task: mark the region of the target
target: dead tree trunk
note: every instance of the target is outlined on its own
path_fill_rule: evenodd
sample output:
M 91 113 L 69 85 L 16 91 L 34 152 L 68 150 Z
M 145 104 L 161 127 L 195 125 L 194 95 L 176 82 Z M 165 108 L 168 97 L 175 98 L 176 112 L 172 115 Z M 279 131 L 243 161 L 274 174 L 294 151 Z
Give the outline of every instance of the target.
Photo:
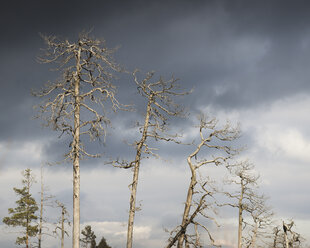
M 79 47 L 76 54 L 76 72 L 75 76 L 74 95 L 74 101 L 75 99 L 74 108 L 74 128 L 73 145 L 72 143 L 73 149 L 73 237 L 72 235 L 73 243 L 73 248 L 79 248 L 80 234 L 80 166 L 79 161 L 80 155 L 79 151 L 80 141 L 80 80 L 79 78 L 81 74 L 81 67 L 80 63 L 81 53 L 81 48 Z
M 42 36 L 47 44 L 47 48 L 43 56 L 38 59 L 43 63 L 50 63 L 55 62 L 59 65 L 57 69 L 62 72 L 61 79 L 48 85 L 38 93 L 33 94 L 40 97 L 50 97 L 40 107 L 41 116 L 46 120 L 46 124 L 54 130 L 62 132 L 60 136 L 67 134 L 71 136 L 70 150 L 65 156 L 66 159 L 70 159 L 73 164 L 73 223 L 72 238 L 73 248 L 79 248 L 80 232 L 80 160 L 82 156 L 95 157 L 99 157 L 99 154 L 90 154 L 86 152 L 81 139 L 81 135 L 88 135 L 92 141 L 98 139 L 106 132 L 105 126 L 110 125 L 110 121 L 107 117 L 105 111 L 107 101 L 114 112 L 124 106 L 115 99 L 116 87 L 111 83 L 114 77 L 113 72 L 121 72 L 120 68 L 114 61 L 112 57 L 113 50 L 109 49 L 104 46 L 104 40 L 100 40 L 89 37 L 89 33 L 81 33 L 77 42 L 72 43 L 67 40 L 61 41 L 56 37 L 50 36 Z M 84 119 L 80 117 L 81 113 L 87 117 Z
M 284 222 L 283 220 L 283 226 L 284 236 L 285 244 L 285 248 L 290 248 L 289 243 L 288 237 L 287 234 L 289 228 L 288 227 Z
M 64 243 L 65 233 L 68 237 L 69 236 L 65 229 L 65 221 L 68 221 L 68 218 L 67 218 L 69 215 L 64 204 L 56 200 L 57 208 L 58 206 L 61 210 L 61 217 L 59 218 L 57 224 L 56 222 L 56 227 L 54 231 L 53 232 L 58 236 L 60 236 L 61 244 L 61 248 L 64 248 Z M 60 231 L 60 235 L 58 235 L 58 231 L 57 233 L 58 228 Z M 70 221 L 69 224 L 70 226 Z
M 181 226 L 185 226 L 185 225 L 188 220 L 190 211 L 192 204 L 192 198 L 194 193 L 195 187 L 197 183 L 196 175 L 196 171 L 195 167 L 191 161 L 191 159 L 197 155 L 203 145 L 203 141 L 202 143 L 200 143 L 196 150 L 191 154 L 188 156 L 187 161 L 188 164 L 191 171 L 191 179 L 187 194 L 187 196 L 184 209 Z M 183 246 L 184 241 L 184 237 L 185 233 L 181 234 L 179 238 L 178 237 L 178 242 L 177 246 L 178 248 L 182 248 Z
M 128 223 L 127 242 L 127 248 L 132 248 L 133 241 L 133 237 L 134 219 L 136 208 L 136 198 L 138 181 L 139 173 L 141 158 L 142 149 L 147 137 L 147 134 L 149 125 L 149 121 L 151 109 L 151 105 L 153 101 L 153 95 L 152 95 L 149 100 L 147 106 L 145 120 L 143 130 L 142 137 L 139 143 L 138 142 L 137 150 L 134 167 L 133 179 L 131 187 L 130 206 Z
M 127 243 L 127 248 L 132 248 L 133 244 L 133 238 L 134 220 L 136 209 L 136 198 L 140 167 L 143 156 L 142 155 L 159 157 L 157 154 L 153 153 L 153 149 L 148 146 L 147 141 L 150 137 L 156 140 L 171 141 L 179 143 L 176 139 L 177 135 L 171 135 L 167 133 L 167 128 L 168 116 L 182 116 L 183 110 L 179 105 L 174 103 L 172 97 L 175 96 L 185 95 L 190 92 L 179 93 L 173 90 L 175 89 L 177 80 L 173 78 L 165 82 L 161 77 L 158 81 L 150 82 L 154 74 L 155 73 L 148 73 L 145 79 L 140 82 L 137 78 L 137 70 L 133 74 L 135 83 L 138 87 L 138 90 L 141 95 L 147 99 L 146 104 L 146 109 L 144 123 L 140 128 L 142 134 L 140 140 L 134 144 L 136 152 L 135 156 L 135 160 L 129 163 L 125 161 L 120 162 L 116 161 L 111 162 L 114 166 L 127 169 L 129 168 L 133 168 L 133 178 L 132 183 L 130 186 L 130 206 L 128 222 Z
M 238 204 L 238 248 L 242 248 L 242 237 L 243 219 L 243 215 L 242 217 L 243 211 L 243 203 L 244 187 L 244 183 L 242 179 L 241 182 L 241 187 L 240 196 Z
M 174 237 L 169 238 L 167 248 L 171 248 L 177 241 L 177 247 L 180 248 L 186 247 L 191 244 L 200 244 L 199 237 L 198 227 L 206 231 L 212 244 L 215 242 L 208 228 L 200 222 L 195 220 L 196 216 L 198 215 L 211 220 L 216 223 L 215 218 L 210 213 L 210 212 L 215 214 L 211 206 L 215 204 L 213 196 L 216 191 L 209 179 L 203 180 L 203 182 L 199 182 L 200 188 L 196 187 L 198 183 L 197 178 L 197 173 L 200 167 L 213 164 L 214 165 L 226 164 L 235 154 L 238 151 L 226 144 L 218 144 L 222 142 L 229 142 L 239 137 L 239 128 L 232 128 L 228 123 L 222 128 L 217 128 L 217 120 L 213 118 L 208 120 L 203 116 L 201 116 L 199 129 L 200 141 L 196 146 L 196 150 L 187 157 L 187 163 L 189 166 L 191 173 L 191 178 L 187 192 L 186 200 L 183 213 L 181 225 L 174 229 L 171 233 L 175 233 Z M 212 150 L 214 149 L 217 155 L 209 159 L 205 159 L 197 160 L 198 154 L 203 147 Z M 191 234 L 187 233 L 187 229 L 190 224 L 194 224 L 195 230 L 195 234 Z M 193 198 L 195 194 L 199 195 L 194 200 Z M 197 207 L 191 212 L 193 206 Z M 205 200 L 210 196 L 210 201 Z M 209 213 L 206 211 L 210 210 Z

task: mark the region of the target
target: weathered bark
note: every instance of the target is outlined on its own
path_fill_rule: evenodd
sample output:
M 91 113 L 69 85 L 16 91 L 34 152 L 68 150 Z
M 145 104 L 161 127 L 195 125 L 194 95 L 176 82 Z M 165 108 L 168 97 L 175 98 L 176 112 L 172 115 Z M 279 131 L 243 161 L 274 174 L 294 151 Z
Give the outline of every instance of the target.
M 216 203 L 212 195 L 217 191 L 207 177 L 207 179 L 199 183 L 200 188 L 196 187 L 198 183 L 197 178 L 197 173 L 200 167 L 212 164 L 217 165 L 224 164 L 236 154 L 236 150 L 229 146 L 225 145 L 220 145 L 217 141 L 231 141 L 237 138 L 239 134 L 239 128 L 233 128 L 228 124 L 220 129 L 216 129 L 217 121 L 215 118 L 207 120 L 203 115 L 200 118 L 200 128 L 199 126 L 200 141 L 197 145 L 195 150 L 187 158 L 187 162 L 191 172 L 191 178 L 187 192 L 186 200 L 183 213 L 181 225 L 170 233 L 175 233 L 173 237 L 169 238 L 167 248 L 173 247 L 177 241 L 177 248 L 182 248 L 191 245 L 202 247 L 200 243 L 198 228 L 202 228 L 208 235 L 212 245 L 216 246 L 213 238 L 207 226 L 203 225 L 201 222 L 194 220 L 198 214 L 202 217 L 212 220 L 217 225 L 216 221 L 214 217 L 204 211 L 209 210 L 216 215 L 216 213 L 211 206 Z M 198 154 L 203 147 L 217 150 L 217 156 L 213 156 L 209 159 L 205 159 L 197 160 Z M 195 234 L 191 234 L 186 230 L 190 224 L 194 224 L 195 230 Z M 199 194 L 199 201 L 193 199 L 194 194 Z M 190 211 L 193 206 L 197 207 L 194 211 Z M 210 196 L 210 201 L 205 200 Z M 217 142 L 216 146 L 213 142 Z
M 197 148 L 193 153 L 188 156 L 187 161 L 191 171 L 191 179 L 187 194 L 187 196 L 185 204 L 184 211 L 182 219 L 182 223 L 181 226 L 185 226 L 185 224 L 188 220 L 189 215 L 192 204 L 192 199 L 194 192 L 195 187 L 197 183 L 196 174 L 196 170 L 194 165 L 192 164 L 191 159 L 195 156 L 197 155 L 204 143 L 205 142 L 201 142 Z M 183 248 L 184 238 L 185 233 L 183 233 L 183 235 L 182 233 L 178 239 L 178 242 L 177 247 L 179 248 Z
M 185 234 L 187 227 L 194 219 L 197 215 L 201 209 L 202 204 L 198 204 L 198 205 L 195 210 L 183 225 L 181 225 L 180 229 L 175 235 L 169 242 L 169 244 L 165 247 L 167 248 L 171 248 L 178 240 L 181 236 Z M 200 203 L 202 203 L 204 198 L 207 195 L 205 195 L 201 198 Z M 183 239 L 184 241 L 184 238 Z
M 267 200 L 265 196 L 257 192 L 259 175 L 255 171 L 253 165 L 246 160 L 230 166 L 228 167 L 233 176 L 225 183 L 230 184 L 234 184 L 238 185 L 239 190 L 232 193 L 228 192 L 230 191 L 222 192 L 231 199 L 235 199 L 233 203 L 222 204 L 224 205 L 234 207 L 238 209 L 238 231 L 237 246 L 238 248 L 247 247 L 256 247 L 257 238 L 266 234 L 262 231 L 270 228 L 271 217 L 273 214 L 270 209 L 270 208 L 265 205 L 266 200 Z M 252 218 L 252 223 L 244 220 L 244 215 L 249 214 Z M 243 235 L 243 229 L 247 227 L 249 235 Z
M 44 89 L 33 93 L 37 97 L 50 97 L 40 105 L 40 116 L 46 121 L 46 125 L 57 131 L 61 132 L 60 136 L 65 135 L 71 135 L 70 151 L 65 154 L 65 160 L 70 159 L 73 164 L 73 221 L 72 240 L 73 248 L 79 248 L 80 230 L 80 159 L 82 156 L 93 157 L 99 157 L 99 154 L 89 154 L 85 149 L 79 136 L 87 135 L 92 140 L 100 140 L 100 137 L 106 133 L 105 127 L 110 125 L 110 120 L 106 117 L 105 108 L 105 103 L 108 101 L 114 111 L 124 106 L 115 99 L 115 94 L 116 88 L 111 82 L 114 77 L 112 71 L 121 72 L 120 68 L 114 61 L 112 57 L 113 50 L 106 48 L 103 40 L 96 39 L 89 37 L 89 33 L 81 33 L 77 42 L 72 43 L 67 40 L 60 41 L 56 36 L 42 36 L 47 45 L 42 56 L 38 58 L 41 63 L 57 63 L 57 70 L 62 73 L 60 79 L 52 83 L 47 84 Z M 85 113 L 86 119 L 80 118 L 80 110 Z
M 136 209 L 136 198 L 138 181 L 141 158 L 142 150 L 147 137 L 147 133 L 149 125 L 149 121 L 151 109 L 151 105 L 153 101 L 153 96 L 152 94 L 149 98 L 147 106 L 145 120 L 143 130 L 142 137 L 138 144 L 137 149 L 137 153 L 136 153 L 134 169 L 133 177 L 133 181 L 131 187 L 130 206 L 128 223 L 127 242 L 127 248 L 132 248 L 133 240 L 133 234 L 134 220 Z
M 73 241 L 73 248 L 79 248 L 80 234 L 80 169 L 79 160 L 80 154 L 79 149 L 80 143 L 79 145 L 80 139 L 80 92 L 79 94 L 80 86 L 80 78 L 79 80 L 81 69 L 80 61 L 81 51 L 80 47 L 76 55 L 76 71 L 75 80 L 74 97 L 75 101 L 74 110 L 74 126 L 73 149 L 73 233 L 72 237 Z
M 137 212 L 136 201 L 137 189 L 139 176 L 139 172 L 142 158 L 142 154 L 158 157 L 158 154 L 153 153 L 153 149 L 148 146 L 147 141 L 150 137 L 156 140 L 179 142 L 175 139 L 178 135 L 170 135 L 166 132 L 167 120 L 167 116 L 181 116 L 183 111 L 183 110 L 179 108 L 179 105 L 174 103 L 171 96 L 178 96 L 188 94 L 188 92 L 182 93 L 176 93 L 173 89 L 177 80 L 173 78 L 167 81 L 163 81 L 162 78 L 154 82 L 150 82 L 154 74 L 155 73 L 148 73 L 145 79 L 140 82 L 137 78 L 137 71 L 133 71 L 134 80 L 138 87 L 138 92 L 147 99 L 146 110 L 143 126 L 140 127 L 141 136 L 140 140 L 135 143 L 135 149 L 136 151 L 135 158 L 132 162 L 122 161 L 123 162 L 115 161 L 111 162 L 114 166 L 127 169 L 129 168 L 133 168 L 133 179 L 129 189 L 131 190 L 130 197 L 130 205 L 128 222 L 127 241 L 127 248 L 132 248 L 133 244 L 133 234 L 135 213 Z
M 65 215 L 68 215 L 68 213 L 64 204 L 56 200 L 57 207 L 61 208 L 61 216 L 57 224 L 56 225 L 56 229 L 55 227 L 54 233 L 58 235 L 57 231 L 59 228 L 60 232 L 61 248 L 64 248 L 64 240 L 65 234 L 68 235 L 68 234 L 65 230 L 65 221 L 69 221 L 68 220 Z M 60 225 L 60 226 L 58 225 L 59 223 Z
M 285 248 L 290 248 L 289 243 L 289 241 L 287 235 L 288 226 L 284 223 L 284 220 L 283 223 L 284 234 L 285 244 Z
M 244 188 L 243 179 L 241 179 L 241 189 L 240 196 L 238 204 L 238 248 L 242 248 L 242 232 L 243 216 L 242 217 L 243 211 L 243 202 Z

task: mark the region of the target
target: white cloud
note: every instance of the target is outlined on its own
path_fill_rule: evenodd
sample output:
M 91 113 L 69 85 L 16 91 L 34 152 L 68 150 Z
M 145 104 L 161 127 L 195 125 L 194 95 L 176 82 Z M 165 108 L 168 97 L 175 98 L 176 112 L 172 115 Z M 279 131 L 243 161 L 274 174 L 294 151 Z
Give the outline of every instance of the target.
M 257 138 L 257 141 L 260 146 L 270 150 L 268 151 L 274 154 L 277 154 L 277 156 L 284 156 L 293 159 L 296 161 L 302 161 L 308 163 L 310 162 L 310 141 L 306 140 L 305 136 L 302 135 L 301 131 L 294 128 L 281 128 L 278 126 L 270 126 L 265 128 Z
M 109 241 L 110 240 L 112 244 L 113 242 L 123 240 L 121 241 L 125 242 L 127 233 L 127 222 L 110 222 L 104 221 L 102 222 L 93 221 L 89 222 L 85 222 L 82 226 L 91 225 L 93 230 L 97 233 L 97 236 L 100 240 L 102 234 L 105 237 L 109 237 Z M 149 239 L 152 228 L 151 226 L 143 225 L 137 225 L 134 227 L 135 239 L 137 241 L 144 239 Z

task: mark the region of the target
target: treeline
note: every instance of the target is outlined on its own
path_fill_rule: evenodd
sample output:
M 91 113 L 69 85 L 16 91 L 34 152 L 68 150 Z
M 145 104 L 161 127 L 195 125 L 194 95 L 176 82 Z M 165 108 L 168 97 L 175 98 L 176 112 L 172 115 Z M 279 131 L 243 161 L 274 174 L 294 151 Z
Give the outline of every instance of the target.
M 35 182 L 36 184 L 35 176 L 31 169 L 25 169 L 22 173 L 22 188 L 13 188 L 18 198 L 16 202 L 16 207 L 8 209 L 10 216 L 3 218 L 3 223 L 9 226 L 18 227 L 20 235 L 16 239 L 16 244 L 23 246 L 27 248 L 36 247 L 40 248 L 45 247 L 50 247 L 45 243 L 43 241 L 45 236 L 60 238 L 60 247 L 64 248 L 65 236 L 69 237 L 70 235 L 67 231 L 68 227 L 70 227 L 70 216 L 65 205 L 58 200 L 53 196 L 47 193 L 48 191 L 44 184 L 43 177 L 43 167 L 41 167 L 41 184 L 40 199 L 39 204 L 32 195 L 32 187 Z M 105 238 L 103 236 L 97 246 L 96 241 L 96 236 L 92 230 L 90 225 L 87 225 L 81 232 L 82 237 L 80 240 L 82 247 L 89 248 L 111 248 L 107 243 Z M 59 217 L 53 221 L 46 218 L 48 212 L 48 208 L 55 208 L 59 209 Z
M 130 194 L 127 239 L 126 248 L 133 248 L 134 221 L 137 208 L 136 200 L 141 162 L 146 162 L 151 157 L 158 157 L 157 150 L 149 145 L 171 142 L 177 145 L 188 145 L 192 151 L 188 156 L 186 161 L 191 175 L 185 195 L 185 204 L 183 213 L 178 226 L 168 232 L 170 237 L 164 247 L 202 247 L 219 245 L 213 235 L 210 223 L 217 224 L 219 218 L 217 214 L 219 208 L 231 207 L 236 209 L 236 218 L 238 225 L 237 248 L 248 247 L 301 247 L 301 238 L 299 234 L 293 231 L 294 222 L 282 223 L 280 227 L 274 227 L 274 215 L 267 203 L 267 197 L 259 191 L 259 177 L 250 161 L 240 161 L 237 156 L 242 152 L 242 148 L 236 145 L 241 132 L 238 125 L 234 126 L 229 122 L 224 123 L 205 114 L 199 115 L 196 127 L 197 139 L 188 143 L 183 140 L 181 136 L 176 133 L 172 133 L 168 126 L 173 118 L 186 118 L 187 114 L 183 106 L 177 104 L 182 96 L 188 95 L 192 91 L 181 91 L 177 79 L 173 77 L 167 80 L 161 77 L 157 78 L 153 72 L 148 73 L 143 77 L 137 69 L 132 73 L 132 87 L 136 88 L 144 103 L 144 115 L 141 120 L 137 120 L 137 128 L 139 136 L 133 145 L 134 149 L 132 161 L 117 159 L 107 162 L 115 167 L 133 170 L 132 181 L 130 187 Z M 80 232 L 80 160 L 84 157 L 100 157 L 100 155 L 87 150 L 83 142 L 87 136 L 92 140 L 97 140 L 106 134 L 107 128 L 112 125 L 107 110 L 120 111 L 132 111 L 134 107 L 122 103 L 117 99 L 116 90 L 116 73 L 129 73 L 116 63 L 113 58 L 114 49 L 106 48 L 104 40 L 92 38 L 88 33 L 82 33 L 76 42 L 61 40 L 54 36 L 42 36 L 46 44 L 44 52 L 39 58 L 39 62 L 56 64 L 60 79 L 46 85 L 40 90 L 32 94 L 43 98 L 43 102 L 39 107 L 39 117 L 44 120 L 45 125 L 60 133 L 60 137 L 66 134 L 70 139 L 70 148 L 65 155 L 65 160 L 73 163 L 73 223 L 72 230 L 73 248 L 79 248 L 80 240 Z M 230 175 L 224 183 L 212 178 L 208 171 L 211 167 L 224 169 Z M 27 236 L 33 236 L 36 232 L 31 233 L 26 227 L 26 238 L 17 241 L 18 245 L 26 243 Z M 91 227 L 87 227 L 83 232 L 92 234 Z M 27 224 L 37 219 L 28 217 Z M 92 248 L 98 246 L 94 243 L 87 241 Z M 8 211 L 13 216 L 17 213 L 13 209 Z M 9 217 L 3 222 L 10 225 Z M 201 239 L 206 233 L 208 240 Z

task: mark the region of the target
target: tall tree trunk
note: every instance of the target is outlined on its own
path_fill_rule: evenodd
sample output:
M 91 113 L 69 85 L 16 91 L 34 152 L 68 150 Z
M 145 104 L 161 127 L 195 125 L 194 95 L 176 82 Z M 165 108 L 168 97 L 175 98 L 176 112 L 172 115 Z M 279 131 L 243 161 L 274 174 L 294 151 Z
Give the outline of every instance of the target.
M 149 98 L 147 106 L 145 120 L 141 139 L 137 146 L 137 151 L 135 159 L 135 163 L 133 177 L 133 181 L 131 187 L 130 206 L 128 223 L 127 240 L 127 248 L 132 248 L 133 240 L 133 234 L 134 220 L 136 208 L 136 197 L 138 181 L 139 172 L 141 157 L 143 147 L 147 137 L 147 134 L 151 109 L 151 105 L 153 102 L 153 96 L 152 94 Z
M 191 209 L 192 199 L 194 193 L 194 189 L 197 183 L 196 176 L 196 171 L 191 161 L 191 158 L 197 155 L 197 154 L 200 150 L 203 144 L 204 143 L 200 143 L 200 144 L 194 152 L 187 158 L 187 162 L 191 170 L 191 175 L 192 173 L 191 181 L 188 190 L 187 194 L 187 198 L 185 204 L 182 222 L 181 227 L 184 227 L 186 224 L 188 220 L 190 209 Z M 179 236 L 177 246 L 179 248 L 183 248 L 184 238 L 185 233 L 183 233 Z
M 80 141 L 80 98 L 79 94 L 80 86 L 80 77 L 81 67 L 80 63 L 81 51 L 81 47 L 76 55 L 76 69 L 74 95 L 75 100 L 74 109 L 74 126 L 73 149 L 73 238 L 73 248 L 79 248 L 80 232 L 80 168 L 79 161 L 80 153 L 79 149 L 80 149 L 79 145 Z
M 242 179 L 241 182 L 241 192 L 238 205 L 238 211 L 239 209 L 238 218 L 238 248 L 242 248 L 242 232 L 243 216 L 242 218 L 243 210 L 243 201 L 244 187 Z
M 196 181 L 196 176 L 194 173 L 192 176 L 190 185 L 188 189 L 187 197 L 184 210 L 182 222 L 181 226 L 185 226 L 188 219 L 189 214 L 191 206 L 193 193 L 194 192 L 194 188 L 197 182 Z M 181 234 L 178 240 L 177 248 L 182 248 L 183 246 L 184 241 L 184 237 L 185 233 Z

